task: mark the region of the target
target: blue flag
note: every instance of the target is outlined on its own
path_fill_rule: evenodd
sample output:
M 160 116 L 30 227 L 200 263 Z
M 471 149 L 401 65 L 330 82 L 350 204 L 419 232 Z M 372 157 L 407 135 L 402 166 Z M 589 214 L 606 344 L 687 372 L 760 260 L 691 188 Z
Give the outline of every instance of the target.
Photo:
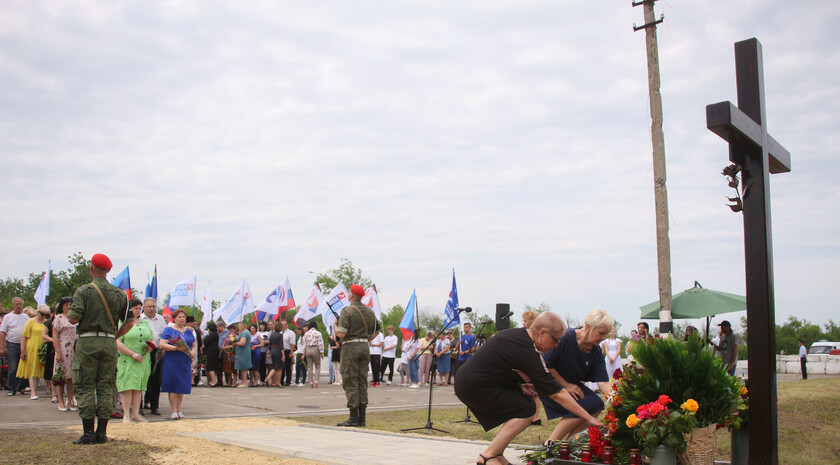
M 414 289 L 412 295 L 406 308 L 403 317 L 399 326 L 403 335 L 403 339 L 411 339 L 415 332 L 416 324 L 415 326 L 416 312 L 416 297 Z
M 124 270 L 111 281 L 111 284 L 125 291 L 129 299 L 131 298 L 131 289 L 129 273 L 129 268 L 127 265 Z
M 145 298 L 153 298 L 157 299 L 158 295 L 157 278 L 156 264 L 154 274 L 151 280 L 147 285 L 145 291 Z
M 444 312 L 444 330 L 460 325 L 460 315 L 456 314 L 455 310 L 458 306 L 458 298 L 456 282 L 454 269 L 453 268 L 452 288 L 449 294 L 449 298 L 446 304 Z

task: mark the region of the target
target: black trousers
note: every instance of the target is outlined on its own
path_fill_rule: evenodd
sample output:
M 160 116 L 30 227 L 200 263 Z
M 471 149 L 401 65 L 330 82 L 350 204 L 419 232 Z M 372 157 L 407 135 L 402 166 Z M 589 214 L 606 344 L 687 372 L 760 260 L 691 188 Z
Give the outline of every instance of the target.
M 807 362 L 805 357 L 800 357 L 801 371 L 803 380 L 808 378 L 807 369 Z
M 292 367 L 294 359 L 291 356 L 291 350 L 285 348 L 284 352 L 285 358 L 285 363 L 282 371 L 281 378 L 281 384 L 287 386 L 291 385 Z
M 381 361 L 381 369 L 380 380 L 385 380 L 385 372 L 387 368 L 391 368 L 390 369 L 388 377 L 388 381 L 393 381 L 394 367 L 394 357 L 383 357 Z
M 261 353 L 259 371 L 260 381 L 266 382 L 267 368 L 266 364 L 268 348 L 263 348 Z
M 157 354 L 159 349 L 153 349 L 150 354 L 150 362 L 152 366 L 152 370 L 149 378 L 145 395 L 145 403 L 149 403 L 151 410 L 158 410 L 161 384 L 161 361 L 157 361 Z
M 381 365 L 380 363 L 381 359 L 381 355 L 377 354 L 369 355 L 370 359 L 370 363 L 372 374 L 372 382 L 377 383 L 381 382 Z

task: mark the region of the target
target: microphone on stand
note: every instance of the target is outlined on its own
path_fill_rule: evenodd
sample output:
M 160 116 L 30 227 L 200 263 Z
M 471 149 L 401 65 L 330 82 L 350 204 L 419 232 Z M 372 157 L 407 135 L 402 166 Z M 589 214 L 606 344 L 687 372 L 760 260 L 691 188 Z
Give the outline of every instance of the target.
M 463 308 L 459 308 L 453 309 L 457 312 L 461 312 L 470 313 L 472 312 L 472 308 L 470 307 L 465 307 Z
M 479 323 L 479 324 L 484 325 L 491 324 L 494 322 L 491 320 L 487 320 Z
M 500 318 L 503 320 L 509 319 L 514 313 L 515 312 L 511 311 L 510 312 L 502 317 Z

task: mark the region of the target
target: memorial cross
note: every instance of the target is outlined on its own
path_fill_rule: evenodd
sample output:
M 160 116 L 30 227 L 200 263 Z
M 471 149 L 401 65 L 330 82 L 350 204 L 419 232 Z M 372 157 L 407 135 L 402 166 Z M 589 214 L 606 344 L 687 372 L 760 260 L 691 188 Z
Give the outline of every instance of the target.
M 773 271 L 769 184 L 769 173 L 790 172 L 790 153 L 767 133 L 765 111 L 762 48 L 757 39 L 753 38 L 735 43 L 737 95 L 738 107 L 727 101 L 706 106 L 707 128 L 729 143 L 730 160 L 742 167 L 742 182 L 748 335 L 747 335 L 749 371 L 749 464 L 778 465 L 777 385 L 776 380 L 774 285 Z

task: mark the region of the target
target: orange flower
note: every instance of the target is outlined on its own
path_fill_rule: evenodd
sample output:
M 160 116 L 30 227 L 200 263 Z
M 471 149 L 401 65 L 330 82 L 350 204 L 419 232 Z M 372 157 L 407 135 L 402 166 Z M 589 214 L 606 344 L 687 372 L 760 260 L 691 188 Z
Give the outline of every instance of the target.
M 660 395 L 658 399 L 658 402 L 663 405 L 666 405 L 672 402 L 672 401 L 669 396 L 665 395 Z
M 742 395 L 746 395 L 748 392 L 748 390 L 745 386 L 741 388 L 740 393 Z
M 626 425 L 631 428 L 635 426 L 639 423 L 638 417 L 634 414 L 630 414 L 632 415 L 629 415 L 626 421 Z
M 692 412 L 696 412 L 699 408 L 699 404 L 693 399 L 689 399 L 680 406 L 684 410 Z

